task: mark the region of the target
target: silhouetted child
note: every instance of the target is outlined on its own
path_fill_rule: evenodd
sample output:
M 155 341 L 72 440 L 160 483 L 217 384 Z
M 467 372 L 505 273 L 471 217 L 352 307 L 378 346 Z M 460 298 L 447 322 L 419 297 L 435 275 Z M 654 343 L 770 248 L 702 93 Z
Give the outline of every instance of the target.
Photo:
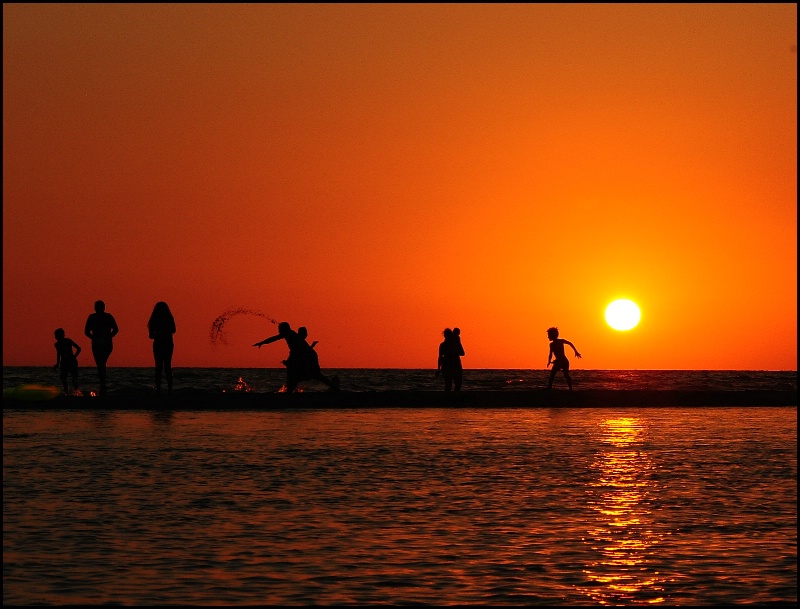
M 572 390 L 572 381 L 569 372 L 570 363 L 565 354 L 565 349 L 564 345 L 568 345 L 575 351 L 575 356 L 579 359 L 582 357 L 573 344 L 568 340 L 558 338 L 559 332 L 557 327 L 552 327 L 547 330 L 548 337 L 551 342 L 549 351 L 547 367 L 551 366 L 551 359 L 553 366 L 549 378 L 547 389 L 551 389 L 558 370 L 562 370 L 570 391 Z
M 297 335 L 302 342 L 308 349 L 313 350 L 316 345 L 320 341 L 315 341 L 310 345 L 308 345 L 307 340 L 308 332 L 306 327 L 299 327 L 297 331 Z M 289 361 L 288 359 L 281 362 L 285 365 L 289 366 Z M 318 358 L 314 350 L 313 356 Z M 305 353 L 305 348 L 301 350 Z
M 461 344 L 460 332 L 460 328 L 456 327 L 453 330 L 453 337 L 454 345 L 457 345 L 457 349 L 461 351 L 463 356 L 463 347 Z
M 65 337 L 65 332 L 61 327 L 53 331 L 56 339 L 55 348 L 57 356 L 55 368 L 60 367 L 60 376 L 63 386 L 64 392 L 69 394 L 67 379 L 68 374 L 72 376 L 73 388 L 77 393 L 78 387 L 77 381 L 78 365 L 77 358 L 81 351 L 81 347 L 72 340 Z

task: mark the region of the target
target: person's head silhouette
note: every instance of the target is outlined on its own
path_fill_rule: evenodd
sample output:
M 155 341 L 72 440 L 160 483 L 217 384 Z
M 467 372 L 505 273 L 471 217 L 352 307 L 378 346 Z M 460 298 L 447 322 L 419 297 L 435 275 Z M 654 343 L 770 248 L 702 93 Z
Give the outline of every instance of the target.
M 551 340 L 555 340 L 558 336 L 559 335 L 559 331 L 557 327 L 552 327 L 547 330 L 547 332 L 548 338 Z
M 105 305 L 104 301 L 100 300 L 97 300 L 94 305 L 94 308 L 97 313 L 103 313 L 105 309 Z

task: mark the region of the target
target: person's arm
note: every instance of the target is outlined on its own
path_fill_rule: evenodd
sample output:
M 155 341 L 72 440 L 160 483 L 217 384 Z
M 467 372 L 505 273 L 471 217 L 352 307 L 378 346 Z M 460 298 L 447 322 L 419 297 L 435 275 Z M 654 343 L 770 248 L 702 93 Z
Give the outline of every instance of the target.
M 263 340 L 252 345 L 260 348 L 262 345 L 267 344 L 274 342 L 283 338 L 281 335 L 277 335 L 270 337 Z
M 564 342 L 570 346 L 573 350 L 575 353 L 576 358 L 580 359 L 582 357 L 581 355 L 575 347 L 570 341 L 565 340 Z
M 60 363 L 61 356 L 60 352 L 58 348 L 58 344 L 56 342 L 55 347 L 57 356 L 56 361 L 54 368 L 58 368 L 58 367 Z
M 92 339 L 92 334 L 91 323 L 92 316 L 90 315 L 87 319 L 85 326 L 84 333 L 88 338 Z
M 80 346 L 76 343 L 73 340 L 72 344 L 76 349 L 76 351 L 74 355 L 77 360 L 77 356 L 78 357 L 82 350 Z
M 310 346 L 311 349 L 314 349 L 316 345 L 317 345 L 319 341 L 313 341 L 311 345 Z
M 551 343 L 549 349 L 547 365 L 548 368 L 551 364 L 553 353 L 553 343 Z
M 118 334 L 119 330 L 117 323 L 112 315 L 109 314 L 110 318 L 110 338 L 112 338 L 116 335 Z

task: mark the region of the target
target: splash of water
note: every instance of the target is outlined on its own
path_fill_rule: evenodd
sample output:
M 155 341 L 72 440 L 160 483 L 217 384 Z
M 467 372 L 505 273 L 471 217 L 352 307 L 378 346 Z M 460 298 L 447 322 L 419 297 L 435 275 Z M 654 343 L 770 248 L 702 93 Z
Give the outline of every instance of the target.
M 261 311 L 249 309 L 242 307 L 235 307 L 228 309 L 215 319 L 211 326 L 210 333 L 210 338 L 212 346 L 216 346 L 217 342 L 228 344 L 224 329 L 225 324 L 233 318 L 239 315 L 251 315 L 267 319 L 272 324 L 277 325 L 279 322 Z
M 245 381 L 244 381 L 243 377 L 239 376 L 237 383 L 233 387 L 231 391 L 236 392 L 242 392 L 244 393 L 251 392 L 255 389 Z M 227 390 L 223 389 L 223 393 L 227 393 Z

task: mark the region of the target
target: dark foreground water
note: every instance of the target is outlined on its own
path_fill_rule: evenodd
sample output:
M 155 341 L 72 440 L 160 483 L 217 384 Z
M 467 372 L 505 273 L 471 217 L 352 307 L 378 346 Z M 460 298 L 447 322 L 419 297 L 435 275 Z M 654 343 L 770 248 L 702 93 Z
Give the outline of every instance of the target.
M 399 409 L 263 412 L 112 412 L 3 410 L 3 604 L 402 604 L 689 605 L 797 602 L 797 422 L 795 406 L 766 408 L 486 409 Z

